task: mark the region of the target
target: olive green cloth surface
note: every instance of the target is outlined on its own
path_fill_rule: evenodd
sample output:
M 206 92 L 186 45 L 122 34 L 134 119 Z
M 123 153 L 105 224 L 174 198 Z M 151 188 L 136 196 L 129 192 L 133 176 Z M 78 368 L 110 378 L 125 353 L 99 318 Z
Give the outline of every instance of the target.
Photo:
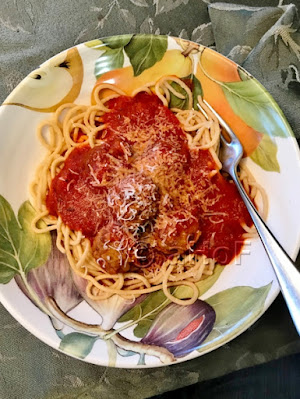
M 300 32 L 297 11 L 300 7 L 300 0 L 295 1 L 293 5 L 273 0 L 264 1 L 246 0 L 242 4 L 217 3 L 198 0 L 51 0 L 1 0 L 0 9 L 0 101 L 4 100 L 9 93 L 27 74 L 53 55 L 76 44 L 102 36 L 126 33 L 158 33 L 184 37 L 214 48 L 242 65 L 265 85 L 279 103 L 298 138 L 300 137 Z M 300 340 L 293 326 L 283 299 L 280 295 L 266 313 L 247 331 L 233 341 L 219 349 L 194 360 L 162 368 L 130 370 L 109 368 L 91 365 L 71 358 L 47 346 L 29 333 L 0 305 L 0 399 L 115 398 L 145 398 L 226 374 L 232 371 L 273 360 L 289 354 L 300 352 Z

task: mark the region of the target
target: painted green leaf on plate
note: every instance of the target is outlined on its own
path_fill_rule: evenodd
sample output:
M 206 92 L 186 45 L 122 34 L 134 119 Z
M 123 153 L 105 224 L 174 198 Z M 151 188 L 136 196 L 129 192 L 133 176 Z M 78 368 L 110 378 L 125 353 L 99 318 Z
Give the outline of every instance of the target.
M 82 359 L 86 357 L 91 351 L 97 338 L 98 337 L 94 337 L 84 334 L 75 332 L 65 335 L 61 341 L 59 347 L 59 349 L 69 354 Z
M 102 75 L 107 72 L 115 69 L 122 68 L 124 63 L 124 54 L 123 47 L 119 48 L 113 49 L 108 49 L 96 60 L 95 65 L 94 72 L 95 76 L 97 79 Z
M 171 92 L 170 95 L 170 108 L 178 108 L 184 110 L 188 109 L 189 108 L 189 104 L 188 97 L 186 90 L 181 87 L 180 85 L 175 82 L 173 82 L 170 86 L 184 98 L 180 98 Z M 197 104 L 197 99 L 200 94 L 201 97 L 202 93 L 202 89 L 200 81 L 193 75 L 190 75 L 185 78 L 182 78 L 183 81 L 191 81 L 192 86 L 193 102 L 193 107 L 194 109 L 198 109 Z
M 132 38 L 133 35 L 122 35 L 120 36 L 115 36 L 102 39 L 104 44 L 108 47 L 112 49 L 117 49 L 125 46 L 129 43 Z
M 280 172 L 280 166 L 277 159 L 277 146 L 275 142 L 268 136 L 264 135 L 261 140 L 258 146 L 250 156 L 253 161 L 267 171 L 271 171 Z
M 16 219 L 13 211 L 9 203 L 1 196 L 0 199 L 0 279 L 1 283 L 6 283 L 10 281 L 19 270 L 19 266 L 17 260 L 15 256 L 18 252 L 20 246 L 21 238 L 21 232 L 20 227 Z
M 85 46 L 96 50 L 102 50 L 106 48 L 101 40 L 97 39 L 95 39 L 90 41 L 89 41 L 85 43 Z
M 35 211 L 28 201 L 24 202 L 20 208 L 18 214 L 18 221 L 10 205 L 4 197 L 0 196 L 0 283 L 7 283 L 17 274 L 25 274 L 30 270 L 41 265 L 47 261 L 51 248 L 51 238 L 50 233 L 37 234 L 32 231 L 31 227 L 31 223 L 35 215 Z
M 171 301 L 167 299 L 162 290 L 149 294 L 145 300 L 131 309 L 121 317 L 118 321 L 121 322 L 131 321 L 132 320 L 137 322 L 137 325 L 134 330 L 134 335 L 139 338 L 141 338 L 146 334 L 150 327 L 153 321 L 157 314 L 167 306 Z
M 234 287 L 220 292 L 207 299 L 206 302 L 212 306 L 216 313 L 216 320 L 212 331 L 209 335 L 206 340 L 201 346 L 199 350 L 201 352 L 217 345 L 220 345 L 232 338 L 240 331 L 250 326 L 255 319 L 260 315 L 263 310 L 265 301 L 269 292 L 272 282 L 267 285 L 259 288 L 255 288 L 247 286 Z
M 174 82 L 172 82 L 170 86 L 183 98 L 179 98 L 175 93 L 170 92 L 170 96 L 169 107 L 172 108 L 177 108 L 183 110 L 185 110 L 189 108 L 189 101 L 187 93 L 178 83 Z
M 199 295 L 201 296 L 202 295 L 210 289 L 215 283 L 224 269 L 224 266 L 217 264 L 215 268 L 214 273 L 210 276 L 196 283 L 196 285 L 199 291 Z M 177 298 L 182 299 L 190 298 L 192 294 L 192 290 L 188 287 L 183 285 L 176 288 L 174 294 Z
M 138 76 L 145 70 L 153 66 L 154 64 L 162 59 L 167 49 L 168 43 L 167 36 L 144 35 L 145 37 L 138 36 L 140 37 L 133 36 L 129 43 L 125 47 L 125 51 L 130 60 L 132 66 L 134 71 L 134 76 Z
M 118 36 L 105 38 L 101 40 L 96 39 L 85 44 L 89 47 L 98 50 L 102 50 L 104 51 L 96 61 L 94 71 L 95 76 L 98 78 L 105 73 L 111 70 L 122 68 L 124 63 L 124 48 L 130 41 L 133 35 L 124 35 Z
M 243 67 L 238 66 L 238 69 L 237 70 L 240 77 L 242 81 L 246 81 L 247 80 L 252 79 L 252 77 L 247 71 L 242 68 Z
M 261 133 L 271 136 L 275 136 L 286 137 L 290 135 L 288 130 L 282 117 L 278 107 L 270 98 L 265 89 L 254 79 L 250 78 L 239 82 L 222 83 L 222 88 L 227 100 L 235 114 L 239 116 L 246 124 Z
M 22 229 L 22 239 L 19 250 L 20 256 L 23 266 L 25 273 L 32 269 L 45 263 L 49 257 L 51 246 L 51 238 L 50 233 L 38 234 L 33 231 L 31 225 L 32 221 L 36 215 L 36 213 L 34 209 L 28 201 L 27 201 L 22 204 L 19 210 L 18 215 L 18 219 L 20 222 Z
M 123 36 L 119 36 L 104 38 L 102 40 L 98 39 L 92 40 L 84 44 L 88 47 L 97 50 L 107 50 L 108 48 L 113 49 L 115 49 L 123 47 L 128 44 L 132 37 L 132 35 L 121 35 Z
M 196 110 L 198 110 L 198 105 L 197 107 L 198 99 L 199 94 L 202 98 L 203 94 L 203 92 L 201 84 L 199 80 L 193 75 L 192 81 L 193 85 L 193 108 Z

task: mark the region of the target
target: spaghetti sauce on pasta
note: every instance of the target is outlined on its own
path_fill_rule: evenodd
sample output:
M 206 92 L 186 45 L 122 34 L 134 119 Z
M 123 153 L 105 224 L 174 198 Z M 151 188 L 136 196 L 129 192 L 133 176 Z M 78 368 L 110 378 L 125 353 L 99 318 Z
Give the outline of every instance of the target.
M 105 129 L 101 130 L 97 136 L 98 144 L 93 147 L 85 143 L 74 148 L 65 161 L 62 168 L 52 181 L 46 199 L 46 205 L 51 215 L 61 218 L 62 222 L 72 230 L 79 231 L 90 240 L 93 255 L 99 265 L 110 274 L 121 273 L 147 268 L 156 268 L 169 258 L 188 253 L 203 254 L 222 264 L 227 264 L 240 252 L 243 242 L 244 229 L 241 224 L 252 225 L 252 221 L 234 184 L 221 174 L 209 150 L 189 147 L 186 134 L 182 129 L 179 120 L 169 108 L 163 105 L 157 96 L 142 92 L 133 97 L 120 96 L 111 100 L 105 105 L 111 110 L 98 118 L 98 124 L 105 124 Z M 85 135 L 82 130 L 72 140 L 85 141 Z

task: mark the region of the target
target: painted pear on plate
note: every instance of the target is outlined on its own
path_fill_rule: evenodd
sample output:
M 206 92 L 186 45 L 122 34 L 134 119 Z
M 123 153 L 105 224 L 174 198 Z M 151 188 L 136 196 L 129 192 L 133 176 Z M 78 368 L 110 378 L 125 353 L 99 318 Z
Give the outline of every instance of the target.
M 5 101 L 4 105 L 16 105 L 40 112 L 53 112 L 60 106 L 65 103 L 74 102 L 79 95 L 83 79 L 83 63 L 77 48 L 73 48 L 64 53 L 59 54 L 46 62 L 38 69 L 34 71 L 24 79 Z

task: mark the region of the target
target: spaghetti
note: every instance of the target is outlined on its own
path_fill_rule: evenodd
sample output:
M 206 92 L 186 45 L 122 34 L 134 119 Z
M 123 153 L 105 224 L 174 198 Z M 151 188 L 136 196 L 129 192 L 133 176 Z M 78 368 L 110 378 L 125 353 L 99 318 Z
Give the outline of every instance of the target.
M 106 299 L 115 294 L 129 299 L 162 289 L 167 297 L 175 303 L 186 305 L 193 303 L 199 296 L 197 282 L 213 273 L 216 262 L 226 264 L 239 252 L 245 238 L 252 237 L 254 233 L 250 218 L 233 185 L 220 174 L 221 164 L 217 156 L 220 143 L 220 127 L 218 122 L 199 96 L 198 100 L 206 114 L 192 108 L 193 99 L 191 90 L 186 83 L 176 77 L 166 76 L 134 93 L 134 97 L 129 97 L 115 86 L 108 84 L 99 85 L 95 90 L 96 105 L 90 106 L 71 104 L 65 104 L 58 109 L 51 120 L 45 121 L 38 127 L 38 137 L 48 153 L 36 172 L 36 176 L 30 187 L 32 202 L 38 213 L 33 222 L 35 231 L 40 233 L 53 230 L 57 232 L 57 248 L 66 255 L 73 271 L 87 282 L 87 295 L 94 300 Z M 239 229 L 231 239 L 240 238 L 240 246 L 223 259 L 215 250 L 229 247 L 228 242 L 220 246 L 220 240 L 225 238 L 219 227 L 225 225 L 234 216 L 223 206 L 222 191 L 237 204 L 239 209 L 234 228 Z M 240 177 L 252 200 L 262 192 L 245 168 L 241 168 Z M 176 287 L 183 285 L 190 288 L 190 298 L 184 300 L 176 298 Z M 188 109 L 168 108 L 173 97 L 187 101 Z M 37 228 L 40 218 L 46 223 L 46 228 Z

